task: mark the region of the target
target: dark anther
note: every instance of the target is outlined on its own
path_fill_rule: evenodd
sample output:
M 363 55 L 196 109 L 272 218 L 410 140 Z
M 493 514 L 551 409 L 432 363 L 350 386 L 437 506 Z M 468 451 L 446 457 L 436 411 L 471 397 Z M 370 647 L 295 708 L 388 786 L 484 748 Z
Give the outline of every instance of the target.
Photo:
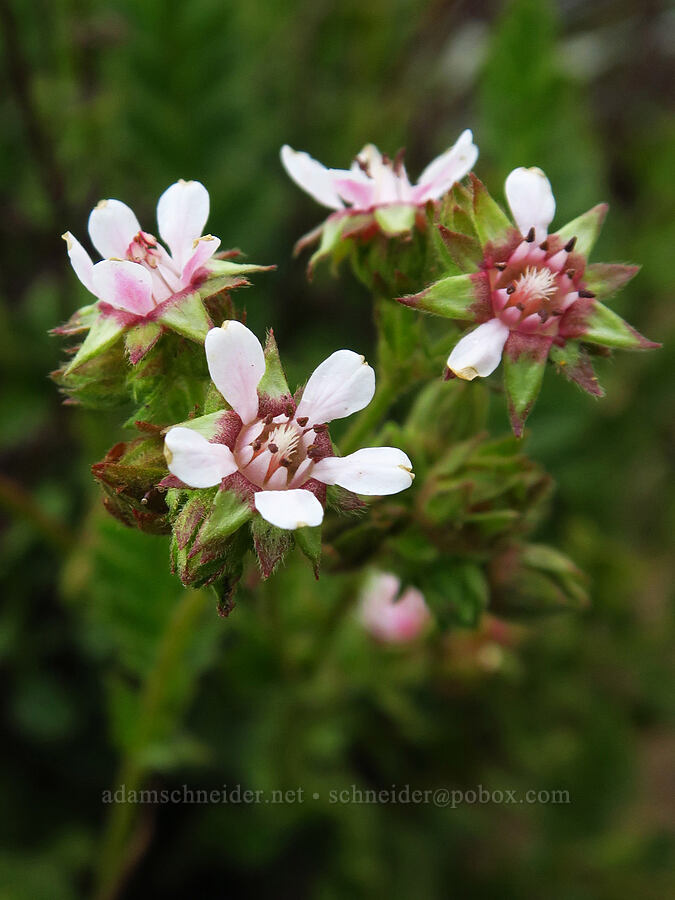
M 567 243 L 564 247 L 564 248 L 569 254 L 573 250 L 576 244 L 577 238 L 576 236 L 573 236 Z
M 272 414 L 268 414 L 265 418 L 264 422 L 267 426 L 268 425 L 272 424 L 274 417 Z
M 535 238 L 535 228 L 531 227 L 527 234 L 526 239 L 527 242 L 533 242 Z
M 498 271 L 503 272 L 506 268 L 508 263 L 504 262 L 497 262 L 496 264 L 495 262 L 495 267 Z
M 306 417 L 301 417 L 297 419 L 297 422 L 300 427 L 304 427 L 307 423 L 308 421 L 308 417 L 304 416 Z
M 260 440 L 256 440 L 252 445 L 255 452 L 258 452 L 261 448 L 262 445 Z
M 581 290 L 578 292 L 580 298 L 584 298 L 591 299 L 595 297 L 595 295 L 592 291 L 586 290 Z
M 268 450 L 273 454 L 279 451 L 277 450 L 279 449 L 277 445 L 273 443 L 269 443 L 268 446 Z
M 551 310 L 551 315 L 555 316 L 559 316 L 562 315 L 563 310 L 559 309 L 555 309 Z
M 313 426 L 313 430 L 316 432 L 326 432 L 328 429 L 328 425 L 324 423 L 325 424 L 317 424 Z
M 279 462 L 279 466 L 287 468 L 291 466 L 291 462 L 288 460 L 284 458 Z
M 522 312 L 523 310 L 524 312 L 524 304 L 520 302 L 515 304 L 515 308 Z
M 515 292 L 516 288 L 514 284 L 510 284 L 506 289 L 507 294 L 511 295 Z
M 548 251 L 549 247 L 548 240 L 544 240 L 539 246 L 541 250 Z
M 575 270 L 571 268 L 566 271 L 566 273 L 567 277 L 571 280 L 573 279 L 575 274 Z
M 288 418 L 292 418 L 296 412 L 291 404 L 287 404 L 285 408 L 285 413 Z

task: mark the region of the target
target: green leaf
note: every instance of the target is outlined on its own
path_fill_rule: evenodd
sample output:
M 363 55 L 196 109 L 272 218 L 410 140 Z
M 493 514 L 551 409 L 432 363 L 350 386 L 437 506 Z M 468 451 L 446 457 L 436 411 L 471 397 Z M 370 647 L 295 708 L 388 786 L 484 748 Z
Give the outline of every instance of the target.
M 223 410 L 218 410 L 203 416 L 189 419 L 179 423 L 171 427 L 185 427 L 193 430 L 207 438 L 207 440 L 211 440 L 215 437 L 219 430 L 221 420 L 224 412 L 228 412 Z
M 172 330 L 189 339 L 199 343 L 203 343 L 212 324 L 207 314 L 199 291 L 195 291 L 180 298 L 166 307 L 158 318 L 159 322 Z
M 280 563 L 293 545 L 294 537 L 294 532 L 278 528 L 265 521 L 260 515 L 256 515 L 251 524 L 251 530 L 255 550 L 261 569 L 264 578 L 268 578 Z
M 275 338 L 272 329 L 269 329 L 267 336 L 264 354 L 265 358 L 265 372 L 258 386 L 258 391 L 262 395 L 278 398 L 290 394 L 290 392 L 282 366 Z
M 374 212 L 375 218 L 382 231 L 388 236 L 395 236 L 409 232 L 413 226 L 415 221 L 416 209 L 413 205 L 407 204 L 393 204 L 391 205 L 377 207 Z
M 70 375 L 85 363 L 104 352 L 116 342 L 124 330 L 124 326 L 111 316 L 104 316 L 99 314 L 92 324 L 87 336 L 80 347 L 77 353 L 64 372 L 65 377 Z
M 560 229 L 557 233 L 564 244 L 576 236 L 575 252 L 588 257 L 599 235 L 605 218 L 609 208 L 607 204 L 602 203 L 595 206 Z
M 503 357 L 504 369 L 504 380 L 512 427 L 515 435 L 521 438 L 525 421 L 541 388 L 546 362 L 552 339 L 521 335 L 511 335 L 507 340 Z
M 295 540 L 300 549 L 312 565 L 316 579 L 319 577 L 319 573 L 322 545 L 322 525 L 314 527 L 307 526 L 296 529 L 294 533 Z
M 330 255 L 340 240 L 343 227 L 347 221 L 344 216 L 330 216 L 324 223 L 321 232 L 321 243 L 310 259 L 308 266 L 308 273 L 310 278 L 316 265 L 316 264 L 326 257 Z
M 595 301 L 586 319 L 586 326 L 580 337 L 582 341 L 615 348 L 628 349 L 654 349 L 660 347 L 660 344 L 650 341 L 640 334 L 619 316 L 599 301 Z
M 583 278 L 585 287 L 601 298 L 606 298 L 614 294 L 637 275 L 641 267 L 632 265 L 596 263 L 586 266 Z
M 489 243 L 497 243 L 505 239 L 514 226 L 501 208 L 491 196 L 483 184 L 472 172 L 470 176 L 473 193 L 473 223 L 482 245 Z
M 248 505 L 242 501 L 234 492 L 222 489 L 217 492 L 211 512 L 201 528 L 196 541 L 202 546 L 211 542 L 224 539 L 235 532 L 252 517 L 252 511 Z
M 477 239 L 466 234 L 452 231 L 441 224 L 438 229 L 444 245 L 453 261 L 461 271 L 471 273 L 477 271 L 482 258 L 482 249 Z
M 401 304 L 450 319 L 472 320 L 474 316 L 470 309 L 477 301 L 474 276 L 470 274 L 465 274 L 444 278 L 417 294 L 397 298 Z
M 562 347 L 553 345 L 550 352 L 550 359 L 556 366 L 557 371 L 569 380 L 575 383 L 583 390 L 593 396 L 600 397 L 604 396 L 604 391 L 597 378 L 587 351 L 577 341 L 569 341 Z
M 129 329 L 125 334 L 125 347 L 131 364 L 136 365 L 154 345 L 161 335 L 162 331 L 162 326 L 154 321 L 137 325 Z

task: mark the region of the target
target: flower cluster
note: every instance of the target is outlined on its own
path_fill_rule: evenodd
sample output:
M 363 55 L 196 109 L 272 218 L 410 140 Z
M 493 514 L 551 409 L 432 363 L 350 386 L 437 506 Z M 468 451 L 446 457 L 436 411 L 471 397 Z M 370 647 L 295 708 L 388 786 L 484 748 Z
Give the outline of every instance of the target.
M 340 348 L 320 364 L 295 394 L 289 390 L 271 329 L 264 348 L 233 303 L 232 289 L 249 284 L 246 275 L 267 268 L 234 261 L 235 252 L 219 253 L 220 240 L 204 232 L 209 213 L 209 194 L 199 181 L 179 181 L 163 193 L 156 208 L 159 239 L 143 229 L 132 210 L 119 200 L 102 200 L 89 216 L 89 238 L 102 258 L 97 263 L 69 232 L 64 235 L 74 272 L 95 299 L 56 332 L 86 335 L 56 379 L 70 400 L 101 407 L 132 402 L 139 436 L 115 445 L 91 471 L 103 487 L 106 509 L 126 524 L 156 534 L 171 533 L 171 564 L 186 586 L 216 585 L 222 613 L 229 611 L 247 552 L 255 553 L 263 578 L 270 575 L 294 545 L 309 559 L 317 576 L 323 547 L 332 569 L 378 568 L 361 594 L 358 616 L 365 630 L 382 643 L 406 643 L 425 633 L 432 621 L 477 624 L 489 593 L 526 605 L 534 592 L 551 606 L 583 600 L 577 569 L 555 551 L 522 541 L 548 494 L 550 480 L 509 442 L 486 440 L 471 393 L 451 390 L 437 377 L 457 329 L 440 323 L 428 327 L 405 306 L 468 325 L 447 356 L 447 375 L 469 381 L 491 375 L 501 361 L 513 429 L 518 437 L 540 387 L 547 359 L 591 394 L 602 394 L 590 362 L 591 353 L 614 347 L 633 349 L 655 347 L 600 302 L 636 274 L 635 266 L 589 264 L 588 258 L 607 209 L 601 205 L 549 234 L 556 204 L 547 177 L 538 169 L 516 168 L 505 181 L 511 221 L 471 171 L 479 154 L 470 131 L 466 131 L 411 184 L 400 152 L 393 160 L 368 143 L 347 170 L 328 169 L 305 153 L 282 147 L 281 160 L 293 180 L 332 213 L 300 246 L 320 240 L 312 260 L 350 255 L 355 274 L 374 291 L 378 332 L 378 391 L 374 369 L 355 351 Z M 345 439 L 346 455 L 332 443 L 330 423 L 360 413 Z M 392 409 L 404 410 L 414 387 L 414 398 L 400 422 L 392 421 Z M 396 600 L 402 582 L 386 568 L 399 572 L 411 586 Z M 397 298 L 395 288 L 412 284 L 413 291 Z M 414 456 L 419 485 L 413 492 L 413 462 Z

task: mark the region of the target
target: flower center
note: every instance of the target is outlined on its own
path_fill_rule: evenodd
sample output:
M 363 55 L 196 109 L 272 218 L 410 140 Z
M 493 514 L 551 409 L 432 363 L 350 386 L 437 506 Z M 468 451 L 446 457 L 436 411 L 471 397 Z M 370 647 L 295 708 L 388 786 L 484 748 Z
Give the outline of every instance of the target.
M 493 262 L 488 271 L 490 282 L 493 313 L 512 330 L 528 333 L 557 334 L 561 315 L 581 296 L 593 296 L 583 288 L 584 258 L 573 252 L 576 239 L 572 239 L 564 245 L 558 236 L 552 235 L 538 245 L 534 242 L 534 228 L 503 260 Z
M 300 486 L 308 480 L 317 455 L 322 455 L 315 445 L 317 433 L 325 430 L 326 426 L 307 427 L 309 421 L 305 418 L 295 419 L 295 411 L 289 408 L 286 415 L 267 416 L 242 429 L 235 444 L 234 453 L 239 469 L 248 480 L 266 490 L 281 490 Z
M 144 264 L 152 269 L 157 268 L 160 261 L 160 254 L 157 239 L 152 235 L 142 230 L 138 232 L 129 245 L 126 252 L 127 259 L 131 261 Z

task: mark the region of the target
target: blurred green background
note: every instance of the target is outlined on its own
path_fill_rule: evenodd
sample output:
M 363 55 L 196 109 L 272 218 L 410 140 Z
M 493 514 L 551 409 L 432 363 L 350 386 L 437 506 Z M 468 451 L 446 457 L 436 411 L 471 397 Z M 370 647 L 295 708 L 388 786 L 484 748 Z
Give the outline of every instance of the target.
M 140 897 L 477 898 L 547 897 L 551 900 L 664 899 L 673 884 L 672 679 L 671 536 L 675 530 L 672 478 L 673 262 L 675 219 L 674 8 L 654 0 L 515 0 L 508 2 L 261 0 L 119 0 L 0 0 L 1 76 L 0 454 L 1 562 L 0 899 L 91 897 L 95 869 L 110 896 Z M 212 196 L 210 230 L 255 262 L 279 265 L 241 296 L 254 331 L 273 325 L 292 385 L 336 346 L 368 352 L 373 339 L 369 300 L 347 272 L 336 280 L 321 272 L 310 286 L 292 243 L 322 219 L 322 211 L 286 178 L 277 155 L 284 141 L 340 168 L 369 140 L 391 153 L 404 144 L 413 177 L 466 127 L 472 127 L 481 152 L 476 171 L 500 200 L 504 176 L 516 165 L 540 165 L 553 181 L 560 223 L 604 199 L 612 208 L 593 259 L 642 262 L 643 270 L 614 306 L 645 335 L 665 343 L 662 352 L 618 355 L 599 370 L 609 396 L 599 404 L 549 373 L 529 426 L 526 449 L 559 483 L 550 518 L 537 537 L 567 551 L 590 575 L 593 604 L 587 611 L 544 618 L 515 629 L 503 647 L 484 634 L 452 633 L 436 656 L 376 649 L 349 622 L 337 634 L 319 601 L 333 590 L 329 579 L 316 591 L 309 572 L 282 571 L 274 595 L 264 589 L 243 597 L 229 621 L 217 618 L 210 598 L 197 593 L 186 609 L 182 589 L 167 573 L 167 540 L 129 532 L 103 514 L 89 468 L 119 436 L 121 418 L 64 407 L 46 374 L 60 363 L 62 349 L 46 332 L 87 300 L 68 264 L 60 234 L 68 229 L 85 239 L 88 210 L 102 196 L 126 200 L 152 232 L 156 197 L 178 177 L 203 180 Z M 295 789 L 322 794 L 318 802 L 275 805 L 166 805 L 135 810 L 131 842 L 119 855 L 114 832 L 126 825 L 101 802 L 102 791 L 141 776 L 155 787 Z M 570 791 L 567 805 L 331 805 L 328 790 L 351 785 Z M 494 403 L 494 431 L 508 429 L 503 405 Z

